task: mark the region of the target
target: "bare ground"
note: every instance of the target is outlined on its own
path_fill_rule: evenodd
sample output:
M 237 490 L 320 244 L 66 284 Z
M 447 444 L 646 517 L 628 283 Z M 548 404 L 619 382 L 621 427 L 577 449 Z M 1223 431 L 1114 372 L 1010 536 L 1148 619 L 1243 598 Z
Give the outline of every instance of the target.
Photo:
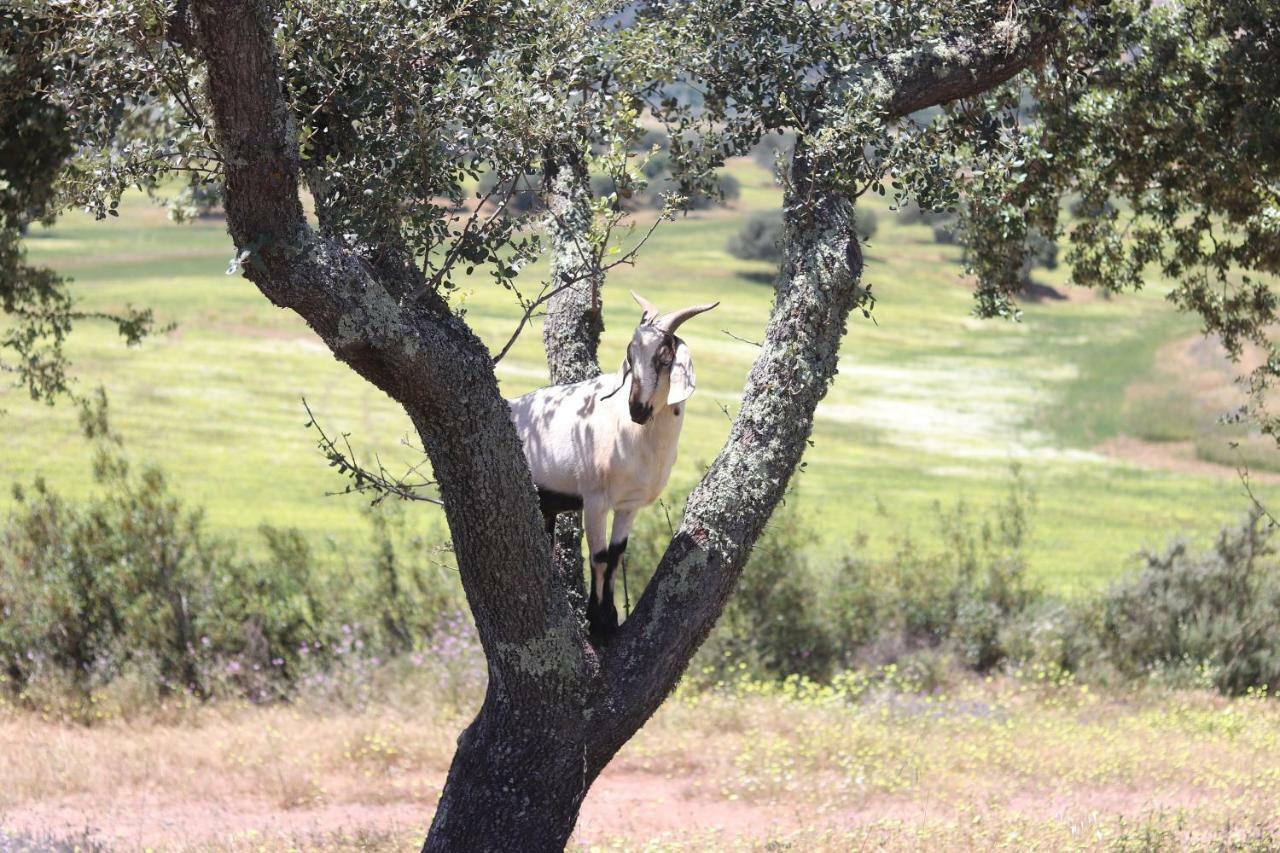
M 669 703 L 607 769 L 586 799 L 572 848 L 679 850 L 756 849 L 776 842 L 807 850 L 887 849 L 1091 849 L 1109 846 L 1129 830 L 1175 832 L 1178 839 L 1222 838 L 1224 833 L 1273 833 L 1280 817 L 1280 708 L 1274 700 L 1227 701 L 1204 692 L 1100 697 L 1085 688 L 1033 680 L 961 683 L 950 696 L 898 694 L 849 700 L 823 687 L 783 696 L 776 688 L 751 687 L 734 695 L 685 696 Z M 420 843 L 445 774 L 461 716 L 389 706 L 356 711 L 284 708 L 194 709 L 175 721 L 111 721 L 91 727 L 49 722 L 28 711 L 0 714 L 0 851 L 5 837 L 97 839 L 114 850 L 309 849 L 411 849 Z

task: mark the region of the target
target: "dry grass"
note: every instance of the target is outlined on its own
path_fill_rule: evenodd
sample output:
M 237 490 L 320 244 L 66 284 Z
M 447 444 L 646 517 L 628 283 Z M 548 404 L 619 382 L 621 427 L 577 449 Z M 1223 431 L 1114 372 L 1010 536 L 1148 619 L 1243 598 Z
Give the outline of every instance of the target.
M 610 850 L 791 849 L 1177 849 L 1237 842 L 1251 849 L 1275 849 L 1280 840 L 1280 707 L 1260 697 L 1232 701 L 1197 692 L 1108 695 L 1044 678 L 961 679 L 946 694 L 918 695 L 853 677 L 836 686 L 741 684 L 718 692 L 679 694 L 624 750 L 591 791 L 574 840 L 575 845 Z M 407 698 L 354 708 L 302 703 L 292 707 L 189 707 L 84 727 L 49 721 L 29 711 L 0 711 L 0 837 L 63 837 L 94 838 L 114 849 L 410 849 L 421 839 L 465 715 Z

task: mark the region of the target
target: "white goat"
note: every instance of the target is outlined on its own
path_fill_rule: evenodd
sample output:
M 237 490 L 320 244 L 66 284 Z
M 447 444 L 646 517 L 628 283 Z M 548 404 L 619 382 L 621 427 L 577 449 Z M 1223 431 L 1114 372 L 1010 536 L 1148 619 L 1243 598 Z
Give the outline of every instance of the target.
M 587 613 L 592 637 L 604 641 L 617 630 L 618 620 L 613 597 L 613 576 L 622 556 L 637 510 L 654 502 L 665 487 L 676 458 L 684 403 L 694 391 L 695 379 L 688 345 L 673 333 L 689 318 L 714 308 L 718 302 L 660 315 L 654 305 L 632 292 L 643 313 L 618 372 L 567 385 L 544 387 L 510 402 L 513 420 L 520 435 L 549 533 L 553 533 L 558 513 L 583 509 L 593 580 Z M 606 539 L 607 513 L 613 512 L 612 534 Z M 630 379 L 628 396 L 618 394 Z

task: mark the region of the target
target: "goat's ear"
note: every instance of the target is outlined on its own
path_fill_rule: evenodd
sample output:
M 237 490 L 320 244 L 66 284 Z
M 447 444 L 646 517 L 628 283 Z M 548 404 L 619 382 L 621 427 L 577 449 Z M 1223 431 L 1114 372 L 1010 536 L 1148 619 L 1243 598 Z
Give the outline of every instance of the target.
M 688 399 L 694 392 L 696 383 L 689 346 L 683 341 L 677 338 L 677 347 L 671 371 L 669 391 L 667 401 L 667 405 L 676 405 Z

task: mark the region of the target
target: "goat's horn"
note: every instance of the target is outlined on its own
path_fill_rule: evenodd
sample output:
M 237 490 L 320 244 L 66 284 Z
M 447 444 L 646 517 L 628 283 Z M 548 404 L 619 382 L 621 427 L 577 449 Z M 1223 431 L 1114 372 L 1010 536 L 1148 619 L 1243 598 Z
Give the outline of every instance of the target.
M 651 323 L 658 317 L 659 313 L 658 309 L 649 301 L 632 290 L 631 294 L 636 303 L 641 307 L 643 312 L 642 321 Z
M 672 334 L 687 320 L 699 314 L 717 307 L 720 303 L 718 301 L 713 303 L 690 307 L 671 312 L 655 321 L 655 325 Z

